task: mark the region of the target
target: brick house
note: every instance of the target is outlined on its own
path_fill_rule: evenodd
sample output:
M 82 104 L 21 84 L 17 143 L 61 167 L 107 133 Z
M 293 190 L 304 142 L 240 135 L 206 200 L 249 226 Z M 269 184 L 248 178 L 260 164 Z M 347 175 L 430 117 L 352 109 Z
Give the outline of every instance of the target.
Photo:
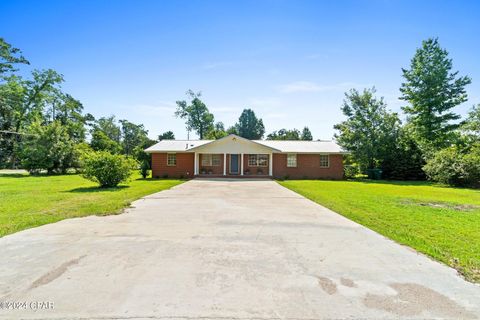
M 345 152 L 333 141 L 288 141 L 266 140 L 249 140 L 232 134 L 217 140 L 163 140 L 144 151 L 152 155 L 152 177 L 182 177 L 186 178 L 199 176 L 258 177 L 320 178 L 329 179 L 343 179 L 343 156 Z

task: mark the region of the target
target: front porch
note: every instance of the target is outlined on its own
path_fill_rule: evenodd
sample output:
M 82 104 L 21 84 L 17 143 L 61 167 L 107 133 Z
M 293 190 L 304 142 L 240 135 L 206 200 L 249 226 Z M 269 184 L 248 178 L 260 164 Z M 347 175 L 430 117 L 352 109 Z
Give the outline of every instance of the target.
M 273 176 L 273 154 L 271 153 L 218 153 L 199 153 L 195 152 L 194 157 L 194 175 L 198 177 L 219 177 L 242 178 L 267 178 Z

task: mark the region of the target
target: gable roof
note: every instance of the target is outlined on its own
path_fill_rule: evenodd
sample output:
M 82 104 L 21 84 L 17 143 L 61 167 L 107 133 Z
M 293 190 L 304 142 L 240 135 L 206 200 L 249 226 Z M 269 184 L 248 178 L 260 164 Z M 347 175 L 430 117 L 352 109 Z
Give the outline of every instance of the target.
M 269 148 L 276 152 L 281 152 L 281 150 L 279 150 L 273 147 L 261 143 L 261 140 L 252 140 L 239 136 L 235 134 L 229 134 L 229 135 L 216 140 L 209 140 L 206 144 L 195 146 L 188 150 L 190 151 L 194 151 L 194 150 L 210 144 L 214 144 L 221 143 L 227 140 L 233 140 L 233 141 L 237 140 L 242 141 L 248 144 L 248 143 L 260 145 L 260 146 Z
M 171 152 L 194 152 L 201 147 L 210 144 L 221 142 L 232 137 L 246 142 L 250 142 L 270 149 L 275 153 L 321 153 L 340 154 L 347 153 L 337 144 L 333 141 L 309 141 L 287 140 L 251 140 L 232 134 L 217 140 L 163 140 L 145 150 L 148 153 Z

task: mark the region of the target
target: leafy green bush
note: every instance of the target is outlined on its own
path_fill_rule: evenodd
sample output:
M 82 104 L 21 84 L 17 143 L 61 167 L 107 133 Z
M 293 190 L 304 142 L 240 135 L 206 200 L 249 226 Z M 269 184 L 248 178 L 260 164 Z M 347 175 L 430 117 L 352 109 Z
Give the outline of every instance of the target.
M 112 154 L 105 151 L 99 151 L 86 154 L 83 160 L 84 167 L 83 176 L 92 181 L 99 183 L 101 187 L 116 187 L 119 183 L 127 181 L 136 165 L 136 161 L 123 155 Z
M 144 179 L 149 175 L 151 170 L 150 169 L 150 165 L 148 161 L 142 161 L 140 167 L 140 173 Z
M 439 151 L 430 159 L 427 162 L 423 169 L 431 180 L 455 186 L 461 186 L 480 187 L 480 146 L 478 145 L 465 152 L 455 147 L 450 147 Z

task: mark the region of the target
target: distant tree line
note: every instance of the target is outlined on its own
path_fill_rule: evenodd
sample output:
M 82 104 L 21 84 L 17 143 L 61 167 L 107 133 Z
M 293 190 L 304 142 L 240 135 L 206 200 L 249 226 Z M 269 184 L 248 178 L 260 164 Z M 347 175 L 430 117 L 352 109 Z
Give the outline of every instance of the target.
M 407 103 L 401 108 L 407 118 L 403 124 L 398 114 L 388 110 L 383 98 L 377 98 L 375 88 L 365 89 L 360 92 L 354 89 L 347 92 L 341 110 L 347 119 L 333 127 L 337 130 L 336 139 L 342 147 L 351 152 L 351 156 L 347 159 L 349 167 L 356 170 L 349 170 L 350 174 L 365 173 L 373 169 L 383 170 L 383 177 L 391 179 L 423 179 L 427 177 L 435 181 L 462 186 L 480 186 L 480 105 L 474 106 L 468 116 L 464 119 L 454 112 L 453 108 L 467 101 L 466 86 L 471 83 L 471 79 L 452 71 L 452 62 L 446 50 L 441 47 L 437 39 L 428 39 L 417 49 L 408 69 L 402 69 L 404 81 L 400 86 L 401 99 Z
M 124 119 L 117 121 L 114 116 L 96 119 L 92 114 L 84 113 L 82 103 L 63 90 L 64 77 L 53 69 L 31 71 L 30 77 L 23 77 L 18 74 L 18 66 L 29 64 L 19 49 L 13 47 L 0 37 L 0 168 L 24 168 L 33 173 L 65 173 L 69 169 L 78 169 L 82 167 L 82 158 L 86 153 L 99 151 L 130 158 L 138 162 L 149 161 L 149 157 L 142 150 L 156 142 L 148 138 L 148 132 L 142 124 L 136 124 Z
M 189 101 L 183 100 L 175 102 L 177 105 L 176 116 L 185 120 L 187 130 L 196 132 L 201 139 L 218 139 L 226 136 L 230 134 L 235 134 L 242 137 L 253 140 L 259 140 L 263 138 L 265 134 L 265 128 L 262 119 L 258 118 L 253 110 L 248 108 L 243 110 L 237 122 L 232 126 L 226 129 L 222 122 L 215 122 L 214 114 L 210 113 L 205 103 L 200 99 L 201 93 L 196 93 L 189 89 L 186 94 Z M 281 129 L 272 133 L 267 135 L 267 140 L 313 140 L 312 134 L 308 127 L 304 127 L 301 133 L 298 129 L 287 130 L 289 129 Z

